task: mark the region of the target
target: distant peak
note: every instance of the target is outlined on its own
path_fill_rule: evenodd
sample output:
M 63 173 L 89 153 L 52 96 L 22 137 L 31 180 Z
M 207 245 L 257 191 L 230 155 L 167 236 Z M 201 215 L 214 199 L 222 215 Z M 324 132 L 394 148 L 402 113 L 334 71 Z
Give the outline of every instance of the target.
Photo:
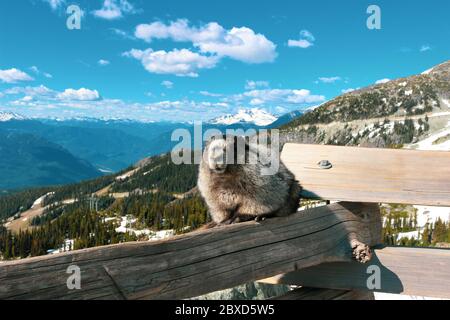
M 18 114 L 17 113 L 0 111 L 0 122 L 4 122 L 12 120 L 23 120 L 27 119 L 23 116 Z
M 275 116 L 262 109 L 256 108 L 250 109 L 240 109 L 237 113 L 233 115 L 231 114 L 222 116 L 209 121 L 214 124 L 231 125 L 239 123 L 252 123 L 258 126 L 266 126 L 271 124 L 277 120 Z

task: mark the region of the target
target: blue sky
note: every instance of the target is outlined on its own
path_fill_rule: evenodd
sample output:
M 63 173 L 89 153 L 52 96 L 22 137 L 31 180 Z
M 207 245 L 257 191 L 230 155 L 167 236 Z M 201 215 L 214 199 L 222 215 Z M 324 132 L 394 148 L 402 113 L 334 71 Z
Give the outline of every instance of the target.
M 60 0 L 5 0 L 0 2 L 0 110 L 16 112 L 31 117 L 69 118 L 78 116 L 91 117 L 183 121 L 209 119 L 245 108 L 261 108 L 276 115 L 319 104 L 352 89 L 364 87 L 382 79 L 392 79 L 418 73 L 449 59 L 450 45 L 450 2 L 440 0 L 418 1 L 383 1 L 379 0 L 317 1 L 269 0 L 251 1 L 197 1 L 89 0 L 76 2 Z M 83 12 L 80 30 L 68 30 L 66 7 L 77 4 Z M 373 3 L 381 8 L 381 30 L 369 30 L 366 25 L 367 9 Z

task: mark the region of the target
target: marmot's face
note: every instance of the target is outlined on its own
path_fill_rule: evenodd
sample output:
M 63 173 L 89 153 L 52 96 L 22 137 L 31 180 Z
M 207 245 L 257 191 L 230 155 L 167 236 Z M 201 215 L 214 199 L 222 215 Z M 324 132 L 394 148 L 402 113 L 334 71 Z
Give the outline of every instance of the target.
M 211 142 L 208 148 L 207 157 L 208 157 L 207 162 L 210 170 L 218 174 L 222 174 L 226 171 L 227 165 L 227 161 L 226 157 L 227 151 L 227 145 L 226 140 L 218 139 Z

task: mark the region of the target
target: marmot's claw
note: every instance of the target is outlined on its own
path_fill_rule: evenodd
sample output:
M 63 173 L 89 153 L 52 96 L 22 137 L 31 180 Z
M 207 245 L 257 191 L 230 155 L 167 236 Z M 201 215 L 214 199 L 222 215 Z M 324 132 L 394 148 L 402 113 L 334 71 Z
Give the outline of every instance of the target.
M 266 217 L 264 216 L 256 216 L 254 220 L 257 222 L 265 221 L 266 219 Z
M 365 263 L 371 260 L 372 254 L 370 247 L 365 244 L 360 242 L 356 240 L 351 241 L 352 251 L 353 258 L 357 261 L 361 263 Z

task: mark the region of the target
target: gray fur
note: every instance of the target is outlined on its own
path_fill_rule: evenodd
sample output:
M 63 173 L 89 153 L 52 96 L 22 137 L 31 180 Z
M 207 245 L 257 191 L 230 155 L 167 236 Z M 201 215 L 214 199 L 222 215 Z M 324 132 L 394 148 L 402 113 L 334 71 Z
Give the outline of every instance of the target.
M 261 171 L 265 166 L 259 161 L 255 164 L 236 164 L 224 164 L 218 160 L 221 147 L 225 155 L 228 148 L 233 148 L 238 138 L 234 137 L 234 141 L 219 139 L 208 144 L 205 149 L 199 170 L 198 187 L 208 206 L 214 224 L 225 224 L 274 216 L 285 216 L 297 211 L 299 204 L 301 188 L 291 172 L 285 166 L 280 160 L 279 171 L 273 175 L 262 175 Z M 259 151 L 267 151 L 266 147 L 258 146 Z M 246 155 L 252 152 L 252 148 L 246 148 Z

